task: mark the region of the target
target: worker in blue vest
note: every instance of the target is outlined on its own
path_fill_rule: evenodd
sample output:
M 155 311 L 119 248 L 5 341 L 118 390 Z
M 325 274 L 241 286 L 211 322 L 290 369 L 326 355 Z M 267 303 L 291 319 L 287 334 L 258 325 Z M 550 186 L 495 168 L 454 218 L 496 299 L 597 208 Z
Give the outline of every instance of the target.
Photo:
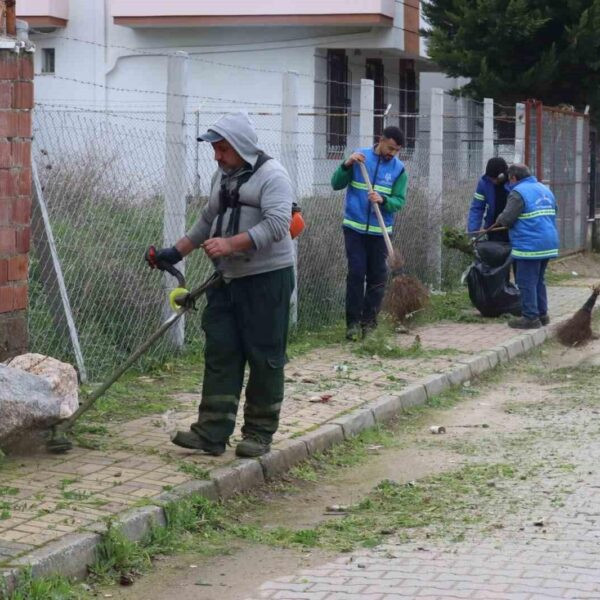
M 507 174 L 508 165 L 502 157 L 493 157 L 488 160 L 485 171 L 478 183 L 469 210 L 467 228 L 467 232 L 476 232 L 484 228 L 488 230 L 505 208 L 509 191 L 508 187 Z M 507 230 L 491 231 L 486 235 L 490 241 L 509 242 Z
M 491 227 L 508 227 L 513 259 L 517 264 L 516 273 L 516 283 L 520 291 L 522 308 L 522 317 L 509 321 L 508 326 L 519 329 L 535 329 L 550 323 L 544 274 L 549 260 L 558 256 L 559 240 L 556 224 L 557 203 L 551 190 L 532 176 L 527 166 L 520 164 L 512 164 L 507 171 L 510 191 L 505 208 Z
M 395 214 L 405 204 L 408 179 L 403 162 L 396 157 L 404 143 L 404 135 L 398 127 L 390 126 L 385 128 L 376 146 L 355 150 L 334 172 L 331 183 L 334 190 L 347 188 L 343 224 L 343 229 L 348 266 L 346 293 L 346 338 L 355 341 L 377 326 L 377 316 L 381 308 L 387 276 L 387 253 L 382 231 L 372 205 L 376 202 L 380 208 L 387 231 L 391 233 Z M 365 163 L 374 191 L 369 193 L 358 163 Z

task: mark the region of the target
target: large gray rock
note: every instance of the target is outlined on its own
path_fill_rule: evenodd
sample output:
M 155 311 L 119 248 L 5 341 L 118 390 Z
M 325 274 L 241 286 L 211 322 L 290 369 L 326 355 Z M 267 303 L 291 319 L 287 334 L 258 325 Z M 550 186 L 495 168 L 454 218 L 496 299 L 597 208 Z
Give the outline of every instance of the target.
M 8 365 L 0 363 L 0 447 L 6 448 L 18 441 L 20 446 L 26 444 L 28 433 L 42 431 L 72 415 L 78 409 L 78 384 L 76 371 L 71 365 L 61 362 L 53 358 L 37 354 L 25 354 L 12 359 Z

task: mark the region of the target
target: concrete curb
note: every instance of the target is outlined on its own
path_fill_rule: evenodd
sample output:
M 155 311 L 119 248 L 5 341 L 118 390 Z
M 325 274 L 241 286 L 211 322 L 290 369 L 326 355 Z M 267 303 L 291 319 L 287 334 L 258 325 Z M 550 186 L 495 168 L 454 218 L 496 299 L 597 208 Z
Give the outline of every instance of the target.
M 541 345 L 554 334 L 554 326 L 551 330 L 543 329 L 522 333 L 495 347 L 460 361 L 449 371 L 429 376 L 416 383 L 409 385 L 397 393 L 387 393 L 355 410 L 340 416 L 299 437 L 285 440 L 267 454 L 257 459 L 239 460 L 211 472 L 211 480 L 193 480 L 180 485 L 154 499 L 156 505 L 132 509 L 120 515 L 115 522 L 125 536 L 133 541 L 141 540 L 153 525 L 163 526 L 167 523 L 163 504 L 199 494 L 211 500 L 224 499 L 259 486 L 267 480 L 281 475 L 310 456 L 324 451 L 377 424 L 383 424 L 395 417 L 401 410 L 425 404 L 427 400 L 451 387 L 462 383 Z M 65 576 L 83 578 L 87 573 L 87 566 L 94 561 L 96 549 L 101 540 L 100 533 L 81 533 L 67 536 L 19 557 L 0 570 L 0 581 L 10 593 L 19 569 L 27 566 L 31 567 L 33 576 L 38 577 L 58 573 Z

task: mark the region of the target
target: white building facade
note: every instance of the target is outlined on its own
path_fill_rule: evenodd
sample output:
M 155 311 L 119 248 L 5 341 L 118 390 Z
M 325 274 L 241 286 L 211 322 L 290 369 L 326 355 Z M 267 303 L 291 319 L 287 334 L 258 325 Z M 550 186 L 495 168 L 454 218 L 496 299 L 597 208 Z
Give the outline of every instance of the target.
M 360 78 L 375 79 L 377 101 L 382 107 L 391 102 L 394 112 L 418 112 L 418 73 L 429 68 L 419 33 L 421 3 L 416 0 L 278 0 L 217 2 L 204 0 L 85 0 L 19 0 L 18 17 L 30 23 L 31 37 L 38 49 L 36 56 L 36 100 L 41 103 L 60 103 L 91 107 L 99 110 L 125 108 L 145 110 L 165 102 L 158 92 L 166 92 L 166 57 L 176 51 L 187 51 L 191 58 L 187 91 L 190 96 L 190 107 L 201 103 L 217 106 L 229 103 L 253 106 L 275 106 L 281 103 L 281 72 L 296 71 L 301 77 L 299 104 L 340 109 L 331 102 L 347 101 L 349 108 L 356 105 Z M 328 124 L 340 136 L 344 125 L 339 119 Z M 329 79 L 339 85 L 325 85 Z

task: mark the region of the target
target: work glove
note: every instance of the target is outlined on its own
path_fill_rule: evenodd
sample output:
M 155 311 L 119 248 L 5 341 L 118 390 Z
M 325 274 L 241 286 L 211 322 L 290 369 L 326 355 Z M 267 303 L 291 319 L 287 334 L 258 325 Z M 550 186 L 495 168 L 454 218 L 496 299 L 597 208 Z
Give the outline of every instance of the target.
M 151 268 L 156 268 L 164 272 L 167 266 L 172 266 L 181 261 L 183 257 L 176 247 L 174 246 L 157 250 L 154 246 L 150 246 L 147 250 L 144 257 L 146 261 Z

